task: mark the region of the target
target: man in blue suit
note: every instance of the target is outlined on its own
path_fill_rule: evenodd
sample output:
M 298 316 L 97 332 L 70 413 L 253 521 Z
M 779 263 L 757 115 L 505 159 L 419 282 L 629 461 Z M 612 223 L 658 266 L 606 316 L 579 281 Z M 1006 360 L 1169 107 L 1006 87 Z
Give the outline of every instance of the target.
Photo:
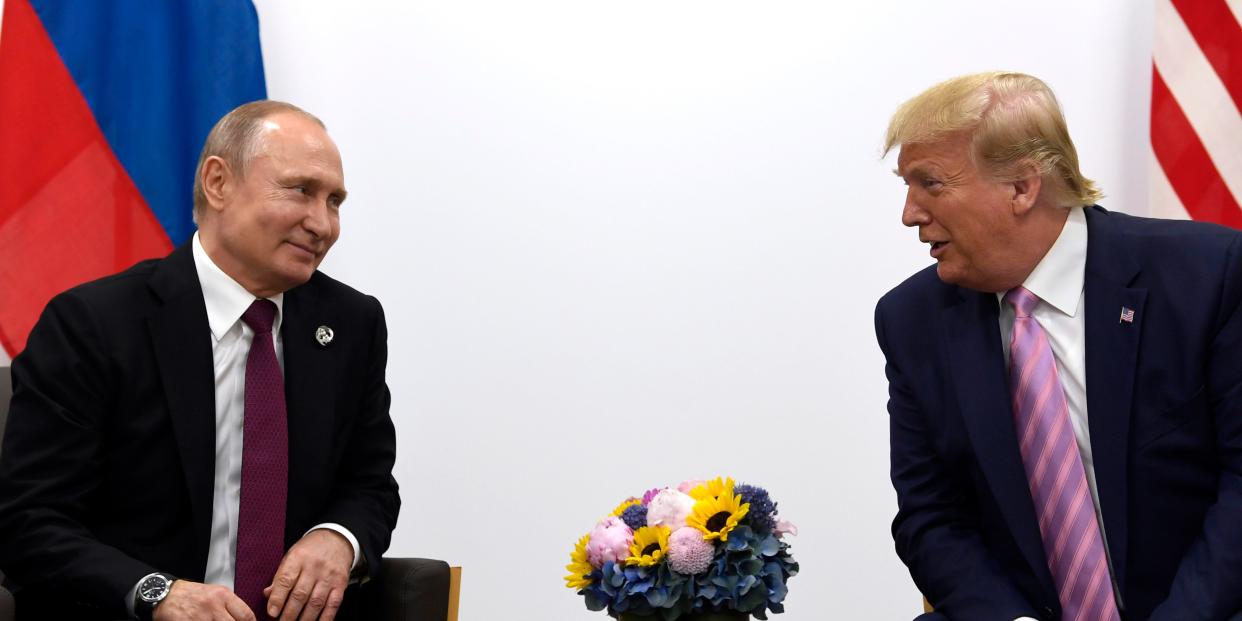
M 1102 195 L 1082 173 L 1059 106 L 1045 83 L 1021 73 L 986 73 L 955 78 L 931 88 L 900 107 L 889 125 L 886 149 L 900 148 L 897 173 L 909 187 L 902 218 L 929 247 L 936 264 L 912 276 L 880 299 L 875 320 L 890 387 L 891 475 L 900 506 L 892 527 L 898 553 L 936 611 L 927 617 L 963 620 L 1231 619 L 1242 610 L 1242 233 L 1211 224 L 1131 217 L 1092 205 Z

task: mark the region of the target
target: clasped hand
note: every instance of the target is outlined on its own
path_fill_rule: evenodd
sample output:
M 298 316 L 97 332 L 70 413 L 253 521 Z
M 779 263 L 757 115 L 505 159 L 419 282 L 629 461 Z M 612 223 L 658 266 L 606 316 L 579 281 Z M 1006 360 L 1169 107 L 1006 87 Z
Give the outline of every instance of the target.
M 317 529 L 308 533 L 288 550 L 283 558 L 270 585 L 264 591 L 270 616 L 284 621 L 313 620 L 332 621 L 340 608 L 353 562 L 353 547 L 343 536 L 331 530 Z M 256 616 L 242 600 L 223 586 L 177 580 L 163 602 L 156 606 L 153 618 L 157 621 L 187 621 L 210 620 L 255 621 Z

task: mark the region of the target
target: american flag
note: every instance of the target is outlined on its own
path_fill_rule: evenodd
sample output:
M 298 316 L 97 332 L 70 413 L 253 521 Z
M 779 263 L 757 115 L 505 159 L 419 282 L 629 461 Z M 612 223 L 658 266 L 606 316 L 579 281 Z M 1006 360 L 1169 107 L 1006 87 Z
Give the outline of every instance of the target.
M 1126 307 L 1122 307 L 1120 317 L 1119 323 L 1133 323 L 1135 315 L 1135 311 L 1132 309 Z
M 1156 0 L 1153 66 L 1151 140 L 1154 157 L 1151 179 L 1151 200 L 1153 215 L 1211 221 L 1242 229 L 1242 115 L 1242 0 Z

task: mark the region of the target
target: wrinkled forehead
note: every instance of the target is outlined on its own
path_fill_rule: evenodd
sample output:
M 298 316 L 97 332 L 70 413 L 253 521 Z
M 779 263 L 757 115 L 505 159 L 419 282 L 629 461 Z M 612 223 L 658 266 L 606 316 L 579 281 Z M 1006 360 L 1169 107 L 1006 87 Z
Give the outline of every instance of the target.
M 897 170 L 899 174 L 906 174 L 912 170 L 933 167 L 941 168 L 950 167 L 973 166 L 970 150 L 971 146 L 970 137 L 960 132 L 924 141 L 904 143 L 899 146 Z
M 264 119 L 256 146 L 256 159 L 265 158 L 278 168 L 309 168 L 337 179 L 343 184 L 343 168 L 340 153 L 335 143 L 322 127 L 310 120 L 295 117 L 291 120 L 278 118 Z

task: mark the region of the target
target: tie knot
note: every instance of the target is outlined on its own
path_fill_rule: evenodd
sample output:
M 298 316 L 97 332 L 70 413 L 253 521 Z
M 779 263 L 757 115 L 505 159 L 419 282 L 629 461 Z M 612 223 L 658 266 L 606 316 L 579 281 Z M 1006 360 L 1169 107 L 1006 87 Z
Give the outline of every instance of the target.
M 275 303 L 266 299 L 256 299 L 243 314 L 241 318 L 256 334 L 270 333 L 272 328 L 277 311 Z
M 1022 286 L 1018 286 L 1005 294 L 1004 301 L 1013 306 L 1017 317 L 1029 317 L 1033 310 L 1040 300 L 1040 298 Z

